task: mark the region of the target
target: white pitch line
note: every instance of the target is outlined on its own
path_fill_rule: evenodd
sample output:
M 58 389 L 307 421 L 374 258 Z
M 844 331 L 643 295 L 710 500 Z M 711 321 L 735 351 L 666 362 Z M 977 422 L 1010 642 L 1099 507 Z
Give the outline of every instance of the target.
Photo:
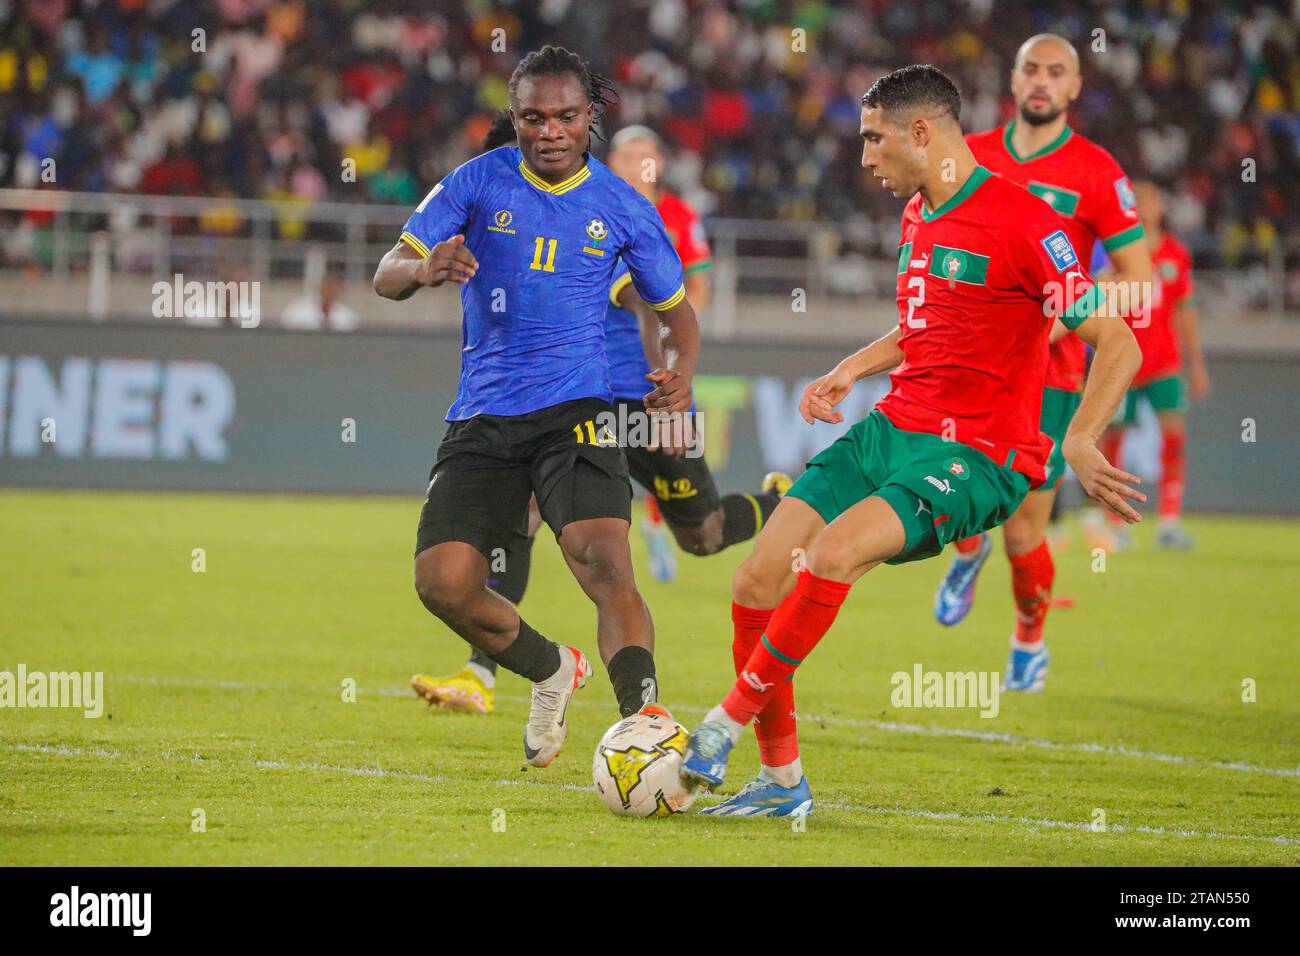
M 1084 832 L 1097 832 L 1087 823 L 1018 816 L 1012 817 L 989 814 L 966 814 L 953 811 L 932 811 L 908 808 L 848 804 L 837 802 L 822 802 L 819 807 L 846 813 L 963 823 L 982 823 L 1034 829 L 1057 829 Z M 444 776 L 401 770 L 387 770 L 375 767 L 349 767 L 301 761 L 253 760 L 250 765 L 258 769 L 313 773 L 333 773 L 372 778 L 401 779 L 427 783 L 448 782 Z M 1147 826 L 1114 824 L 1102 832 L 1117 834 L 1130 833 L 1186 839 L 1228 840 L 1300 846 L 1300 838 L 1200 831 Z M 5 749 L 22 752 L 38 752 L 61 756 L 87 756 L 111 759 L 129 756 L 120 751 L 48 745 L 6 744 Z M 569 792 L 596 792 L 593 786 L 532 780 L 503 779 L 495 782 L 498 787 L 522 786 Z M 218 759 L 208 760 L 192 755 L 184 758 L 167 751 L 159 755 L 165 760 L 186 759 L 192 762 L 221 763 Z M 135 755 L 139 759 L 148 759 L 148 755 Z
M 1227 761 L 1131 748 L 1124 745 L 1089 742 L 1062 742 L 1001 732 L 983 731 L 869 719 L 807 715 L 800 719 L 837 727 L 877 730 L 882 732 L 952 738 L 1054 751 L 1119 756 L 1171 764 L 1274 776 L 1300 778 L 1300 767 L 1269 767 L 1241 761 Z M 111 679 L 124 683 L 240 690 L 301 692 L 301 685 L 245 683 L 235 681 L 161 677 L 141 677 L 125 675 Z M 409 688 L 386 686 L 375 688 L 358 688 L 358 694 L 373 694 L 384 697 L 414 697 Z M 702 715 L 708 712 L 703 708 L 684 706 L 672 708 L 682 714 Z M 511 695 L 498 695 L 497 700 L 528 705 L 529 698 Z M 582 706 L 586 702 L 578 699 L 573 706 Z
M 1225 761 L 1141 750 L 1118 744 L 1060 742 L 999 732 L 975 731 L 962 728 L 938 727 L 880 720 L 800 715 L 800 720 L 838 727 L 878 730 L 884 732 L 946 737 L 1058 751 L 1122 756 L 1180 765 L 1187 765 L 1288 777 L 1300 777 L 1300 768 L 1278 768 L 1255 765 L 1240 761 Z M 709 712 L 703 708 L 684 706 L 672 708 L 674 712 L 701 716 Z M 496 699 L 525 704 L 530 700 L 522 697 L 500 696 Z M 395 688 L 384 688 L 379 692 L 386 696 L 392 696 Z

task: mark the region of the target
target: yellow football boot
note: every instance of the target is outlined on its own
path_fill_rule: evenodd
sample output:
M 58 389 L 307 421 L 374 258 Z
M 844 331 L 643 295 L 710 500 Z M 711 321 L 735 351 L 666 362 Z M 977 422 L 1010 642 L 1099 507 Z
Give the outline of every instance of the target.
M 417 674 L 411 678 L 412 689 L 432 706 L 457 712 L 472 713 L 490 713 L 494 707 L 494 688 L 488 687 L 472 669 L 465 667 L 451 675 L 439 677 Z

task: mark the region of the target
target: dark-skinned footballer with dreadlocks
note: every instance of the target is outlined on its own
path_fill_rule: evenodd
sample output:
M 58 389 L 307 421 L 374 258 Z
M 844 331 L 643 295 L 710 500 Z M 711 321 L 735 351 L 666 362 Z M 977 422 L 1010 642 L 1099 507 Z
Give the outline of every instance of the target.
M 647 517 L 643 529 L 653 573 L 659 581 L 672 580 L 676 560 L 666 532 L 670 531 L 683 551 L 699 556 L 711 555 L 755 537 L 793 481 L 783 472 L 769 472 L 757 492 L 720 494 L 705 456 L 686 453 L 686 449 L 627 440 L 632 428 L 618 430 L 632 480 L 646 490 Z M 709 250 L 698 215 L 685 201 L 660 187 L 657 172 L 663 161 L 657 135 L 645 126 L 630 126 L 613 136 L 606 164 L 655 205 L 682 262 L 691 303 L 697 306 L 708 297 Z M 615 408 L 622 423 L 646 418 L 643 402 L 652 370 L 662 366 L 659 316 L 636 291 L 627 267 L 619 263 L 606 311 L 605 344 Z M 413 691 L 433 707 L 472 714 L 488 714 L 494 710 L 497 662 L 474 646 L 466 663 L 459 670 L 443 675 L 415 673 L 410 680 Z M 531 570 L 531 550 L 542 521 L 534 500 L 529 513 L 528 536 L 491 560 L 488 586 L 518 607 L 526 592 Z M 515 144 L 515 130 L 508 110 L 497 112 L 480 147 L 483 152 Z M 646 162 L 651 163 L 657 175 L 646 176 Z
M 609 291 L 619 259 L 628 267 L 639 292 L 661 320 L 664 364 L 650 374 L 654 389 L 643 399 L 649 414 L 679 416 L 689 411 L 700 340 L 695 312 L 686 298 L 681 264 L 655 207 L 588 153 L 592 130 L 613 89 L 577 55 L 549 45 L 521 60 L 509 82 L 510 115 L 518 146 L 491 150 L 457 168 L 428 192 L 375 272 L 374 290 L 386 298 L 405 300 L 423 286 L 459 285 L 463 312 L 462 369 L 417 529 L 415 589 L 430 612 L 499 665 L 533 682 L 530 714 L 524 734 L 525 757 L 534 767 L 550 764 L 565 741 L 567 704 L 591 672 L 583 651 L 547 639 L 487 584 L 493 557 L 504 553 L 526 536 L 529 498 L 533 494 L 578 583 L 597 607 L 597 642 L 623 716 L 657 701 L 652 619 L 634 581 L 629 542 L 632 491 L 625 456 L 607 423 L 613 419 L 603 331 Z

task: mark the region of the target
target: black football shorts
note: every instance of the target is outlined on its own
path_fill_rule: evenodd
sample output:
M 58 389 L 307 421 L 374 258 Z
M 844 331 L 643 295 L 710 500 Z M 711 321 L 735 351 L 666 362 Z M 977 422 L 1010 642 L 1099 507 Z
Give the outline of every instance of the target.
M 631 522 L 631 489 L 627 462 L 614 434 L 599 421 L 611 414 L 611 406 L 601 399 L 581 398 L 517 416 L 482 415 L 450 423 L 438 449 L 418 527 L 416 553 L 449 540 L 469 543 L 491 560 L 496 548 L 508 549 L 526 537 L 529 496 L 535 492 L 542 516 L 558 538 L 569 523 L 596 518 L 618 518 Z

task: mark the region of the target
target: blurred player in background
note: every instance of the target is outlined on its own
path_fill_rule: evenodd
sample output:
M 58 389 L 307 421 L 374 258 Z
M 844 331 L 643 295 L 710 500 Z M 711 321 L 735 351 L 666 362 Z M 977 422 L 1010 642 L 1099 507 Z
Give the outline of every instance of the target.
M 863 165 L 895 196 L 909 200 L 903 212 L 897 277 L 898 328 L 847 358 L 805 390 L 799 409 L 806 421 L 843 422 L 835 408 L 861 379 L 893 368 L 890 391 L 869 415 L 813 459 L 780 504 L 733 580 L 734 664 L 738 678 L 727 696 L 694 730 L 682 761 L 685 779 L 714 788 L 723 781 L 730 750 L 753 720 L 762 761 L 758 777 L 735 795 L 704 813 L 743 816 L 806 814 L 813 799 L 799 758 L 793 688 L 794 671 L 829 630 L 853 583 L 882 563 L 897 564 L 936 556 L 949 541 L 981 533 L 1008 520 L 1032 488 L 1043 485 L 1054 442 L 1039 429 L 1052 316 L 1096 347 L 1092 377 L 1068 428 L 1064 452 L 1088 494 L 1131 521 L 1140 518 L 1125 499 L 1145 497 L 1129 485 L 1137 480 L 1109 465 L 1095 444 L 1117 407 L 1141 360 L 1131 331 L 1118 317 L 1095 312 L 1102 301 L 1055 213 L 1023 189 L 984 168 L 961 137 L 959 93 L 948 77 L 932 66 L 911 66 L 881 77 L 862 98 Z M 792 571 L 791 554 L 806 556 L 803 570 Z
M 415 583 L 423 604 L 466 641 L 534 685 L 524 740 L 525 758 L 536 767 L 549 765 L 565 741 L 568 702 L 585 683 L 591 667 L 580 649 L 554 644 L 522 620 L 511 603 L 486 585 L 493 556 L 526 533 L 530 495 L 554 532 L 570 569 L 597 609 L 597 642 L 624 717 L 657 700 L 651 616 L 635 585 L 628 540 L 631 494 L 626 462 L 615 436 L 595 422 L 612 412 L 602 334 L 609 288 L 620 256 L 664 322 L 666 367 L 655 370 L 644 405 L 654 411 L 683 414 L 691 407 L 691 384 L 698 352 L 698 327 L 685 291 L 679 260 L 653 207 L 589 154 L 590 132 L 611 87 L 579 57 L 564 48 L 548 46 L 521 59 L 509 82 L 510 111 L 520 147 L 491 150 L 453 171 L 428 193 L 375 273 L 374 287 L 384 297 L 405 300 L 425 285 L 460 284 L 465 339 L 460 380 L 434 467 L 417 533 Z
M 675 573 L 675 554 L 665 532 L 670 527 L 680 547 L 692 554 L 706 556 L 755 536 L 792 482 L 786 474 L 775 472 L 765 477 L 760 493 L 720 495 L 704 457 L 679 454 L 676 449 L 624 447 L 632 479 L 648 491 L 647 505 L 653 516 L 643 528 L 650 546 L 652 571 L 658 580 L 671 580 Z M 613 137 L 607 166 L 656 205 L 683 265 L 688 299 L 694 307 L 708 300 L 709 249 L 698 215 L 688 203 L 656 185 L 664 163 L 657 134 L 645 127 L 627 127 Z M 638 293 L 626 267 L 621 264 L 611 287 L 604 340 L 616 410 L 621 405 L 629 415 L 643 413 L 651 369 L 663 367 L 659 317 Z M 411 680 L 413 690 L 432 705 L 466 713 L 488 713 L 494 709 L 496 661 L 475 647 L 465 667 L 443 677 L 416 673 Z M 488 586 L 518 606 L 525 592 L 531 567 L 531 551 L 540 522 L 535 500 L 531 503 L 528 536 L 511 544 L 491 570 Z M 497 116 L 482 145 L 485 151 L 513 142 L 516 134 L 507 114 Z
M 1159 188 L 1152 182 L 1134 183 L 1134 192 L 1152 260 L 1153 294 L 1147 313 L 1131 323 L 1143 355 L 1143 363 L 1126 398 L 1118 425 L 1109 429 L 1101 444 L 1108 459 L 1118 464 L 1122 451 L 1123 429 L 1136 424 L 1139 399 L 1145 399 L 1155 412 L 1161 433 L 1161 472 L 1158 497 L 1158 545 L 1163 548 L 1191 549 L 1195 542 L 1181 525 L 1185 469 L 1186 415 L 1190 398 L 1199 402 L 1209 394 L 1210 384 L 1199 339 L 1190 254 L 1182 243 L 1165 231 L 1163 202 Z M 1131 547 L 1131 540 L 1126 527 L 1113 526 L 1109 541 L 1104 534 L 1097 542 L 1108 549 Z
M 1150 287 L 1151 265 L 1131 186 L 1122 169 L 1105 149 L 1074 132 L 1067 124 L 1068 107 L 1079 95 L 1082 84 L 1078 54 L 1068 41 L 1051 33 L 1027 39 L 1018 51 L 1010 81 L 1018 116 L 1002 128 L 967 136 L 969 147 L 982 165 L 1020 185 L 1049 204 L 1062 219 L 1073 248 L 1086 256 L 1100 240 L 1115 266 L 1111 289 L 1140 290 Z M 1054 333 L 1042 404 L 1042 429 L 1055 443 L 1043 486 L 1032 492 L 1003 526 L 1004 549 L 1010 563 L 1016 620 L 1003 690 L 1037 691 L 1043 688 L 1049 660 L 1043 633 L 1056 571 L 1045 535 L 1065 463 L 1062 452 L 1066 428 L 1079 405 L 1086 360 L 1085 342 L 1059 327 Z M 952 626 L 964 619 L 972 605 L 977 575 L 991 552 L 991 539 L 986 533 L 955 542 L 956 556 L 936 593 L 934 612 L 939 623 Z
M 780 493 L 790 486 L 790 478 L 779 473 L 767 476 L 759 493 L 719 495 L 706 459 L 629 446 L 625 450 L 633 479 L 649 492 L 644 530 L 650 550 L 652 572 L 658 580 L 667 581 L 675 576 L 675 553 L 666 535 L 669 528 L 681 549 L 703 557 L 753 537 L 779 502 Z M 682 261 L 688 298 L 698 311 L 707 304 L 710 294 L 710 252 L 699 215 L 690 204 L 661 185 L 664 162 L 659 136 L 647 127 L 635 126 L 620 130 L 612 139 L 607 165 L 656 207 Z M 615 404 L 639 409 L 650 369 L 661 366 L 658 322 L 631 285 L 631 276 L 622 269 L 611 291 L 611 304 L 606 326 L 606 345 Z

